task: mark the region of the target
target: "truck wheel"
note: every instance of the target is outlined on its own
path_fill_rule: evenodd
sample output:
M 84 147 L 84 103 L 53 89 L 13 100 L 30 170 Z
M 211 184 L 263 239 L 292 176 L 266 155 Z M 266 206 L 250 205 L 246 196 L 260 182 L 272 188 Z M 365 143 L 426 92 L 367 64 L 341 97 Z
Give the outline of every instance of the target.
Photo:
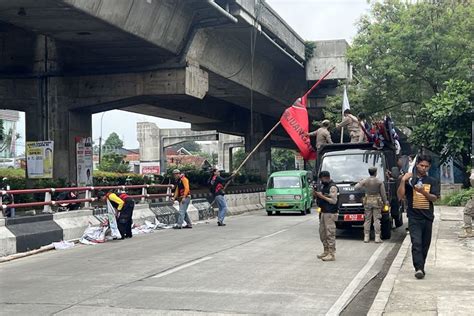
M 311 213 L 311 209 L 309 206 L 307 210 L 306 209 L 306 214 L 310 214 Z
M 271 211 L 267 211 L 267 215 L 270 216 L 274 213 Z
M 304 211 L 301 211 L 301 215 L 304 216 L 306 215 L 306 210 L 302 210 Z
M 390 214 L 387 213 L 382 215 L 381 224 L 381 239 L 390 239 L 391 237 L 392 219 L 390 215 Z

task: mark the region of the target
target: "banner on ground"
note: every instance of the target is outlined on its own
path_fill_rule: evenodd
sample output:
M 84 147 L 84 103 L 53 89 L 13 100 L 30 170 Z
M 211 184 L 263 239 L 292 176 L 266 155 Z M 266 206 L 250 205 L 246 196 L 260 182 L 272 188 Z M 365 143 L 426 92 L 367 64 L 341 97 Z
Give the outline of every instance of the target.
M 122 237 L 118 228 L 116 217 L 116 213 L 114 208 L 109 200 L 107 198 L 107 213 L 109 224 L 109 225 L 111 232 L 111 236 L 114 238 L 120 239 Z
M 39 141 L 37 142 L 26 142 L 26 152 L 27 174 L 29 179 L 49 178 L 53 178 L 53 159 L 54 141 Z
M 76 153 L 77 175 L 77 186 L 91 186 L 93 183 L 93 154 L 92 137 L 76 137 Z

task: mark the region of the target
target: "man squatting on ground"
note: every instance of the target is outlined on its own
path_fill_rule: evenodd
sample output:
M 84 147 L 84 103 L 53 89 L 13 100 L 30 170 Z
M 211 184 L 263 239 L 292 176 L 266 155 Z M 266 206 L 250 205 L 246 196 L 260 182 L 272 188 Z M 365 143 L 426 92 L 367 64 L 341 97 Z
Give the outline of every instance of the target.
M 112 205 L 119 213 L 117 221 L 117 225 L 120 233 L 122 237 L 122 239 L 127 238 L 132 238 L 132 220 L 133 212 L 135 204 L 134 200 L 125 193 L 116 194 L 110 191 L 105 194 L 103 192 L 101 193 L 103 201 L 109 200 Z
M 370 177 L 363 180 L 356 184 L 355 189 L 365 188 L 364 209 L 365 209 L 364 220 L 364 242 L 368 243 L 370 239 L 370 232 L 372 217 L 373 219 L 375 234 L 375 243 L 381 243 L 382 241 L 380 237 L 381 233 L 381 227 L 382 209 L 387 203 L 386 193 L 383 181 L 377 178 L 377 167 L 371 167 L 368 169 Z
M 320 190 L 316 191 L 315 194 L 318 199 L 318 205 L 321 210 L 319 215 L 320 221 L 319 230 L 321 242 L 322 242 L 324 249 L 323 253 L 322 253 L 316 257 L 324 261 L 335 261 L 336 243 L 336 228 L 335 223 L 338 216 L 337 212 L 338 210 L 338 189 L 335 183 L 331 180 L 329 171 L 320 171 L 319 177 L 321 184 Z
M 416 164 L 416 174 L 408 172 L 402 177 L 397 192 L 398 199 L 401 200 L 406 197 L 407 205 L 408 227 L 411 239 L 412 247 L 412 257 L 415 270 L 415 278 L 422 279 L 425 275 L 425 264 L 431 242 L 432 234 L 432 226 L 434 218 L 434 208 L 433 203 L 440 197 L 440 187 L 438 181 L 427 175 L 431 165 L 431 157 L 427 155 L 422 155 L 418 157 Z
M 227 212 L 227 205 L 225 197 L 224 187 L 226 182 L 230 181 L 234 176 L 234 174 L 227 178 L 220 177 L 220 172 L 217 168 L 213 168 L 211 176 L 208 181 L 209 188 L 218 206 L 219 211 L 218 212 L 218 223 L 217 221 L 218 226 L 227 226 L 224 223 L 224 219 Z
M 178 169 L 173 170 L 173 174 L 175 181 L 175 188 L 174 200 L 179 202 L 179 215 L 177 223 L 173 228 L 176 229 L 181 229 L 184 221 L 186 222 L 186 226 L 183 228 L 192 228 L 192 223 L 190 218 L 187 212 L 187 209 L 190 203 L 191 198 L 191 194 L 189 185 L 189 181 L 185 175 L 181 173 Z

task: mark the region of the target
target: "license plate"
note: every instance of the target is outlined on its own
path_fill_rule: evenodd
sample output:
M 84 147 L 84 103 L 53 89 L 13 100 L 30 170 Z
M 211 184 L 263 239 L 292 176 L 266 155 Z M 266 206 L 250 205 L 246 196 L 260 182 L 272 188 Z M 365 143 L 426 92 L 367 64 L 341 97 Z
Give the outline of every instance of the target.
M 275 205 L 278 207 L 287 207 L 290 205 L 286 203 L 276 203 Z
M 344 221 L 364 221 L 364 214 L 344 214 Z

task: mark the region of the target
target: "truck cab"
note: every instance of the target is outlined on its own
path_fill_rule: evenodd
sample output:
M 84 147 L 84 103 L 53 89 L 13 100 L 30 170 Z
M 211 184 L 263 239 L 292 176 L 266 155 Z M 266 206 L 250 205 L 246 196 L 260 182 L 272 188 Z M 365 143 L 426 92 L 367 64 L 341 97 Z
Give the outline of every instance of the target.
M 384 181 L 387 197 L 391 207 L 382 209 L 382 218 L 381 222 L 382 230 L 381 234 L 383 239 L 389 239 L 391 236 L 392 220 L 398 228 L 403 224 L 401 212 L 396 194 L 397 186 L 397 180 L 399 173 L 396 163 L 395 149 L 388 147 L 380 150 L 373 148 L 373 144 L 369 143 L 353 143 L 349 144 L 335 144 L 322 147 L 318 154 L 318 158 L 316 166 L 318 175 L 321 170 L 330 171 L 332 181 L 336 183 L 339 191 L 338 202 L 338 218 L 336 222 L 336 228 L 350 228 L 353 226 L 363 225 L 364 219 L 364 206 L 362 202 L 365 194 L 364 190 L 360 190 L 355 189 L 355 185 L 363 179 L 369 177 L 368 171 L 369 167 L 376 167 L 378 171 L 377 176 L 380 180 Z M 315 185 L 320 185 L 318 179 Z

